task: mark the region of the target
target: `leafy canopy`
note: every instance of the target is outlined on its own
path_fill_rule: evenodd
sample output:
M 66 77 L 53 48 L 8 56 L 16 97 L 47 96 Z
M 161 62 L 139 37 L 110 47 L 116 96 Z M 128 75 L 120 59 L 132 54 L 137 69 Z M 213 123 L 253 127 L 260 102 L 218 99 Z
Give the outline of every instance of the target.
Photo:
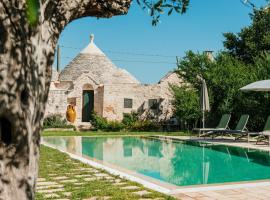
M 172 89 L 174 93 L 174 99 L 173 103 L 175 110 L 175 116 L 179 119 L 177 120 L 183 121 L 186 125 L 194 127 L 198 122 L 201 116 L 201 113 L 199 103 L 199 98 L 196 89 L 186 88 L 188 87 L 182 87 L 172 86 Z
M 28 21 L 31 26 L 35 26 L 38 22 L 39 14 L 39 0 L 27 0 L 26 3 L 26 14 Z
M 262 130 L 265 119 L 270 114 L 270 101 L 269 94 L 265 93 L 253 92 L 244 93 L 238 89 L 252 82 L 260 80 L 269 79 L 270 77 L 270 9 L 266 8 L 257 9 L 254 8 L 251 17 L 252 21 L 251 25 L 243 28 L 238 34 L 230 33 L 224 33 L 225 39 L 224 44 L 225 50 L 218 53 L 212 63 L 203 52 L 202 54 L 188 51 L 183 59 L 179 62 L 177 71 L 179 75 L 195 89 L 197 97 L 193 95 L 192 103 L 198 98 L 201 85 L 201 80 L 197 77 L 203 77 L 206 81 L 208 88 L 210 99 L 210 104 L 211 110 L 207 117 L 209 126 L 215 126 L 221 115 L 225 113 L 232 113 L 233 117 L 231 121 L 236 123 L 241 114 L 250 114 L 249 129 L 257 131 Z M 176 98 L 180 98 L 179 93 L 183 93 L 182 96 L 190 96 L 190 91 L 186 90 L 182 91 L 175 91 L 176 113 L 179 116 L 184 116 L 184 110 L 189 108 L 187 100 L 181 97 L 182 101 Z M 193 105 L 199 108 L 199 102 Z M 235 126 L 233 122 L 231 127 Z
M 252 65 L 245 64 L 244 62 L 234 57 L 227 52 L 221 52 L 217 54 L 214 62 L 207 60 L 207 55 L 198 53 L 187 52 L 186 56 L 178 63 L 178 73 L 186 82 L 190 83 L 194 90 L 184 90 L 180 88 L 175 88 L 174 92 L 175 96 L 175 113 L 178 118 L 186 120 L 190 126 L 194 126 L 194 122 L 188 121 L 187 114 L 189 116 L 191 105 L 194 113 L 193 117 L 198 120 L 201 116 L 196 109 L 199 109 L 199 93 L 201 86 L 201 80 L 197 77 L 203 77 L 206 81 L 208 87 L 211 111 L 207 115 L 208 126 L 216 126 L 221 115 L 225 113 L 232 113 L 233 115 L 231 127 L 235 127 L 234 121 L 236 123 L 241 114 L 249 114 L 251 117 L 249 124 L 250 129 L 258 131 L 262 129 L 266 117 L 270 112 L 270 100 L 268 98 L 266 93 L 245 93 L 238 90 L 243 86 L 255 81 L 265 79 L 269 79 L 270 65 L 270 53 L 261 58 L 257 58 Z
M 250 16 L 252 20 L 252 24 L 250 26 L 243 28 L 240 32 L 236 34 L 232 33 L 224 33 L 225 40 L 224 42 L 224 46 L 229 53 L 236 58 L 241 60 L 246 63 L 254 63 L 254 58 L 270 52 L 270 11 L 269 7 L 265 9 L 258 9 L 257 11 L 255 8 L 253 12 Z

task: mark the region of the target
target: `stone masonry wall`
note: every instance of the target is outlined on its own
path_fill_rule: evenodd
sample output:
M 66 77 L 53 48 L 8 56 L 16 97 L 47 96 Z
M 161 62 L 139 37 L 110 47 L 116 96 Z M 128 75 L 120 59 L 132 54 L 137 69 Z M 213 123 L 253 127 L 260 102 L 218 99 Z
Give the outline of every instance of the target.
M 119 85 L 113 84 L 115 85 L 104 85 L 104 103 L 103 116 L 110 120 L 122 120 L 123 116 L 123 113 L 131 113 L 132 111 L 137 112 L 140 108 L 144 109 L 148 109 L 148 99 L 163 99 L 167 106 L 163 109 L 170 110 L 169 103 L 170 99 L 171 99 L 169 95 L 164 95 L 168 92 L 159 85 L 145 85 L 135 84 L 137 85 L 131 84 Z M 124 108 L 124 98 L 128 98 L 133 100 L 133 104 L 132 108 Z M 171 115 L 171 112 L 168 114 Z
M 170 86 L 173 85 L 181 86 L 183 82 L 176 73 L 171 72 L 161 79 L 159 83 L 157 84 L 146 85 L 142 84 L 121 84 L 105 85 L 104 88 L 103 116 L 110 120 L 122 120 L 124 113 L 138 112 L 138 109 L 143 109 L 145 113 L 143 115 L 148 111 L 148 99 L 155 99 L 159 100 L 161 112 L 159 113 L 158 120 L 166 120 L 170 118 L 173 114 L 173 104 L 172 106 L 173 95 Z M 124 98 L 128 98 L 133 99 L 133 108 L 124 108 Z
M 49 93 L 48 99 L 46 107 L 45 117 L 55 114 L 59 114 L 64 117 L 65 117 L 66 110 L 67 104 L 67 91 L 65 90 L 50 90 Z

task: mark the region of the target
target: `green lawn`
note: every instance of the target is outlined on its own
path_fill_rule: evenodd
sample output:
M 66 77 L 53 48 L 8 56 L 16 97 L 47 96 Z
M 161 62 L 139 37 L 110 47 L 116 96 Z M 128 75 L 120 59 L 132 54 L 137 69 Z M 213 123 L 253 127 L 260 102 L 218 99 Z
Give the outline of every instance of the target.
M 51 199 L 95 199 L 100 200 L 104 199 L 117 200 L 157 199 L 162 200 L 173 200 L 174 198 L 148 189 L 137 183 L 129 181 L 107 173 L 107 172 L 92 167 L 70 158 L 69 156 L 56 150 L 41 145 L 39 169 L 39 177 L 37 185 L 36 200 Z M 143 192 L 143 195 L 138 193 Z
M 141 136 L 148 135 L 146 136 L 153 135 L 161 135 L 178 136 L 187 136 L 192 134 L 189 132 L 105 132 L 99 131 L 85 132 L 67 131 L 43 131 L 41 134 L 41 136 Z

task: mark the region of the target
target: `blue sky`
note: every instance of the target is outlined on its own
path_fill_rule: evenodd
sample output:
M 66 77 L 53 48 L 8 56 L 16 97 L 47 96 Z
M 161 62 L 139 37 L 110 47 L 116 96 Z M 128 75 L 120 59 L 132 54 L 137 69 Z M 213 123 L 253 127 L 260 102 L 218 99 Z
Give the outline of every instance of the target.
M 95 43 L 117 66 L 127 70 L 143 83 L 155 83 L 169 71 L 175 69 L 176 56 L 183 57 L 188 50 L 201 52 L 205 50 L 212 50 L 216 52 L 224 48 L 222 43 L 224 39 L 222 33 L 227 32 L 239 32 L 242 28 L 250 23 L 249 13 L 252 12 L 250 8 L 242 4 L 240 0 L 191 0 L 190 6 L 186 14 L 180 15 L 174 13 L 170 16 L 163 15 L 161 19 L 161 23 L 154 27 L 151 24 L 151 18 L 134 1 L 127 15 L 123 16 L 117 16 L 110 19 L 83 18 L 75 21 L 69 24 L 62 33 L 58 43 L 63 46 L 61 49 L 61 68 L 64 68 L 89 42 L 89 36 L 92 32 L 95 36 Z M 266 0 L 253 0 L 258 5 L 264 5 Z

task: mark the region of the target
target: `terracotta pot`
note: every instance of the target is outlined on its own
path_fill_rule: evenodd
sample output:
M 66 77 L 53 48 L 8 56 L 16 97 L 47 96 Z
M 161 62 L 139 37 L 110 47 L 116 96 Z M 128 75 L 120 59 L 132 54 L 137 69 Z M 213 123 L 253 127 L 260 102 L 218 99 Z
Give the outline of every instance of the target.
M 69 122 L 74 123 L 76 118 L 76 111 L 74 106 L 70 105 L 68 105 L 66 113 L 66 117 Z

